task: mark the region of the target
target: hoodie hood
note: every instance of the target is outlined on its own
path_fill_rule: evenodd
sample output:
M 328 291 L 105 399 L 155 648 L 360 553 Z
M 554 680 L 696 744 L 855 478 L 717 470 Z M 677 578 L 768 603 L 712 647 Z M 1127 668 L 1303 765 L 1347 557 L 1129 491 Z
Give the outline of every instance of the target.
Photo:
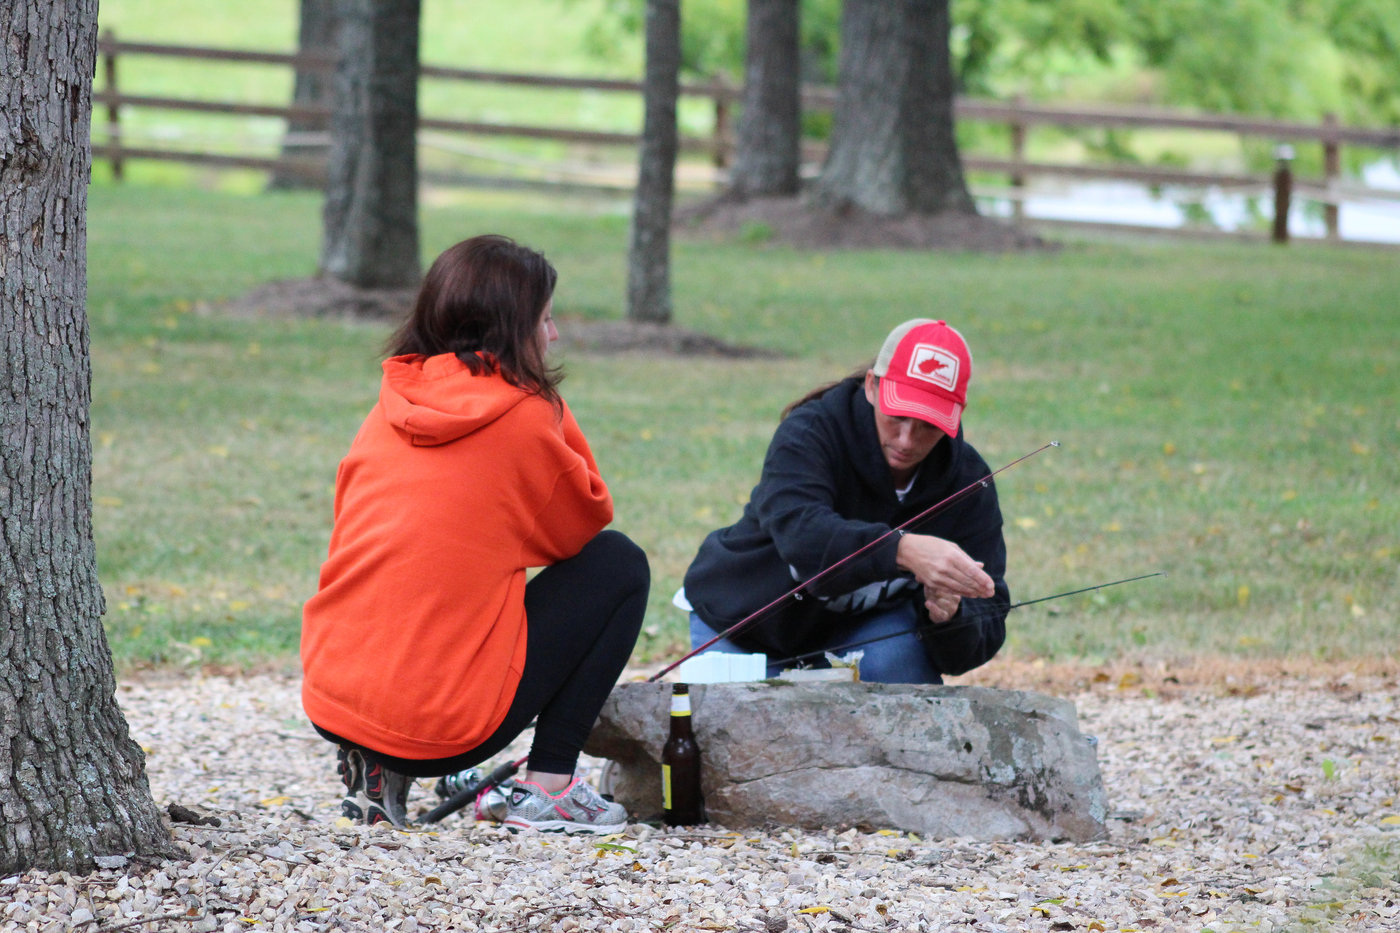
M 840 437 L 843 448 L 849 452 L 850 464 L 867 486 L 881 496 L 893 495 L 890 468 L 881 451 L 880 440 L 875 421 L 875 409 L 865 397 L 862 378 L 844 380 L 816 402 L 825 407 Z M 945 435 L 933 448 L 918 468 L 914 482 L 917 490 L 930 490 L 936 494 L 947 494 L 956 490 L 951 485 L 962 475 L 963 459 L 966 448 L 961 424 L 956 436 Z
M 470 434 L 495 421 L 529 396 L 525 391 L 506 382 L 497 369 L 475 376 L 453 353 L 432 356 L 408 355 L 389 358 L 382 364 L 383 374 L 379 402 L 386 418 L 393 427 L 407 434 L 415 446 L 434 446 L 449 443 Z

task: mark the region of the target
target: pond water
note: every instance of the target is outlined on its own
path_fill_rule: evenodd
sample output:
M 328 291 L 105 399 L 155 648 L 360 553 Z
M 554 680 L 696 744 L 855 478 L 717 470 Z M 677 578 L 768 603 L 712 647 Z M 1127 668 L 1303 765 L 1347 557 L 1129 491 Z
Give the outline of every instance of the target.
M 1242 193 L 1217 189 L 1163 188 L 1158 192 L 1136 183 L 1107 181 L 1057 184 L 1048 182 L 1031 184 L 1023 201 L 1027 218 L 1136 225 L 1174 229 L 1190 224 L 1208 223 L 1224 231 L 1253 230 L 1265 233 L 1271 229 L 1273 192 Z M 1396 193 L 1395 197 L 1346 200 L 1339 207 L 1339 230 L 1342 240 L 1400 244 L 1400 169 L 1392 162 L 1379 162 L 1364 168 L 1361 181 L 1366 187 Z M 1289 214 L 1289 231 L 1292 236 L 1321 238 L 1326 235 L 1322 205 L 1295 195 Z M 992 197 L 979 200 L 979 208 L 988 215 L 1009 217 L 1013 211 L 1009 199 Z

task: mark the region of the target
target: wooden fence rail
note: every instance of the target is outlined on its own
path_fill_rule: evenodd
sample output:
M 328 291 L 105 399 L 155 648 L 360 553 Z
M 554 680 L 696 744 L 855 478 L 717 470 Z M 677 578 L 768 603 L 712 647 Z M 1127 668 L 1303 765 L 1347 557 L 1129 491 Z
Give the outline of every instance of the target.
M 1339 204 L 1343 196 L 1400 201 L 1400 192 L 1342 184 L 1340 151 L 1344 145 L 1400 150 L 1400 128 L 1348 127 L 1329 114 L 1318 124 L 1149 109 L 1032 106 L 1020 100 L 1007 102 L 959 97 L 955 102 L 956 119 L 1006 125 L 1011 143 L 1009 158 L 964 152 L 963 163 L 969 171 L 1006 176 L 1010 181 L 1009 197 L 1018 220 L 1028 179 L 1035 177 L 1124 180 L 1152 186 L 1169 185 L 1272 191 L 1276 218 L 1286 218 L 1290 197 L 1300 194 L 1323 204 L 1327 238 L 1339 239 Z M 98 42 L 105 87 L 93 95 L 94 106 L 106 107 L 106 142 L 93 145 L 94 157 L 109 160 L 118 179 L 124 162 L 131 159 L 169 160 L 222 167 L 262 169 L 317 180 L 324 176 L 324 158 L 227 154 L 127 145 L 121 134 L 122 111 L 128 107 L 224 115 L 269 117 L 326 126 L 330 118 L 326 107 L 225 102 L 122 93 L 118 84 L 118 58 L 129 55 L 274 65 L 315 70 L 333 70 L 334 61 L 325 56 L 119 41 L 107 32 Z M 1211 172 L 1121 164 L 1075 164 L 1032 162 L 1026 156 L 1028 131 L 1035 126 L 1065 128 L 1147 128 L 1218 132 L 1270 140 L 1281 155 L 1273 175 Z M 457 134 L 546 140 L 595 146 L 636 147 L 639 134 L 519 124 L 486 123 L 423 116 L 419 128 Z M 423 65 L 420 76 L 436 80 L 640 95 L 642 87 L 638 81 L 498 72 Z M 728 165 L 734 146 L 730 115 L 743 90 L 722 80 L 702 83 L 682 82 L 681 95 L 711 100 L 714 109 L 713 132 L 707 137 L 684 136 L 679 142 L 683 151 L 708 153 L 717 169 Z M 1291 144 L 1321 144 L 1324 175 L 1316 178 L 1294 178 L 1291 168 Z M 810 86 L 803 91 L 803 106 L 809 110 L 830 109 L 835 103 L 834 89 Z M 803 158 L 814 163 L 824 155 L 823 145 L 804 145 Z M 1275 239 L 1287 237 L 1286 225 L 1275 223 Z

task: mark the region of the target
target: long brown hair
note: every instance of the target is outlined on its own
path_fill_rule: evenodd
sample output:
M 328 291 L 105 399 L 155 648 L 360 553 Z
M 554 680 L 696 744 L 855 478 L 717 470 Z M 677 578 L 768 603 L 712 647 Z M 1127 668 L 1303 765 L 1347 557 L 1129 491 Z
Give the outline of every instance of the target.
M 797 408 L 809 402 L 817 400 L 829 390 L 851 379 L 864 379 L 865 373 L 874 366 L 876 360 L 872 359 L 870 362 L 858 368 L 848 375 L 840 379 L 821 385 L 810 391 L 802 397 L 792 402 L 783 409 L 780 416 L 780 421 L 785 419 Z
M 541 396 L 558 407 L 560 399 L 557 387 L 563 377 L 562 371 L 546 364 L 537 329 L 557 283 L 557 271 L 543 254 L 501 235 L 481 235 L 459 242 L 442 253 L 427 271 L 410 315 L 385 343 L 388 356 L 411 354 L 432 355 L 453 352 L 475 376 L 496 369 L 511 384 Z

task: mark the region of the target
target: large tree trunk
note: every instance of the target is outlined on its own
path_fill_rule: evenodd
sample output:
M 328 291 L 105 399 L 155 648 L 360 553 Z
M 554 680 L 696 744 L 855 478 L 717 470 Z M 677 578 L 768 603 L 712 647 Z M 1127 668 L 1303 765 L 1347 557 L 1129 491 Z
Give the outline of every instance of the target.
M 838 98 L 831 146 L 817 188 L 818 200 L 831 206 L 853 205 L 879 215 L 976 211 L 965 183 L 953 128 L 953 80 L 949 44 L 949 0 L 844 0 Z
M 339 61 L 336 76 L 321 267 L 322 274 L 360 288 L 395 288 L 415 285 L 420 277 L 416 149 L 420 0 L 339 0 Z
M 300 0 L 298 47 L 299 53 L 333 60 L 337 49 L 335 6 L 334 0 Z M 328 129 L 328 121 L 326 117 L 293 116 L 288 121 L 282 148 L 282 158 L 304 162 L 321 162 L 327 158 L 329 146 L 323 139 Z M 298 67 L 295 72 L 292 102 L 294 107 L 331 107 L 334 75 L 329 71 L 314 67 Z M 268 186 L 273 189 L 306 188 L 322 188 L 323 180 L 305 172 L 281 169 L 273 171 Z
M 628 319 L 645 322 L 669 323 L 672 317 L 669 267 L 671 214 L 674 194 L 674 171 L 678 148 L 677 103 L 679 91 L 680 37 L 680 0 L 646 0 L 644 99 L 645 112 L 629 256 L 628 293 Z
M 86 313 L 86 190 L 90 167 L 89 132 L 97 21 L 97 0 L 8 0 L 0 9 L 0 46 L 6 57 L 0 72 L 0 402 L 0 593 L 0 876 L 31 868 L 87 872 L 97 856 L 136 853 L 163 857 L 174 854 L 170 836 L 151 797 L 142 756 L 117 705 L 111 655 L 101 624 L 104 603 L 97 576 L 91 521 L 90 370 Z
M 739 196 L 795 196 L 799 191 L 801 119 L 800 84 L 800 0 L 748 0 L 745 82 L 736 160 L 731 175 L 730 191 Z

